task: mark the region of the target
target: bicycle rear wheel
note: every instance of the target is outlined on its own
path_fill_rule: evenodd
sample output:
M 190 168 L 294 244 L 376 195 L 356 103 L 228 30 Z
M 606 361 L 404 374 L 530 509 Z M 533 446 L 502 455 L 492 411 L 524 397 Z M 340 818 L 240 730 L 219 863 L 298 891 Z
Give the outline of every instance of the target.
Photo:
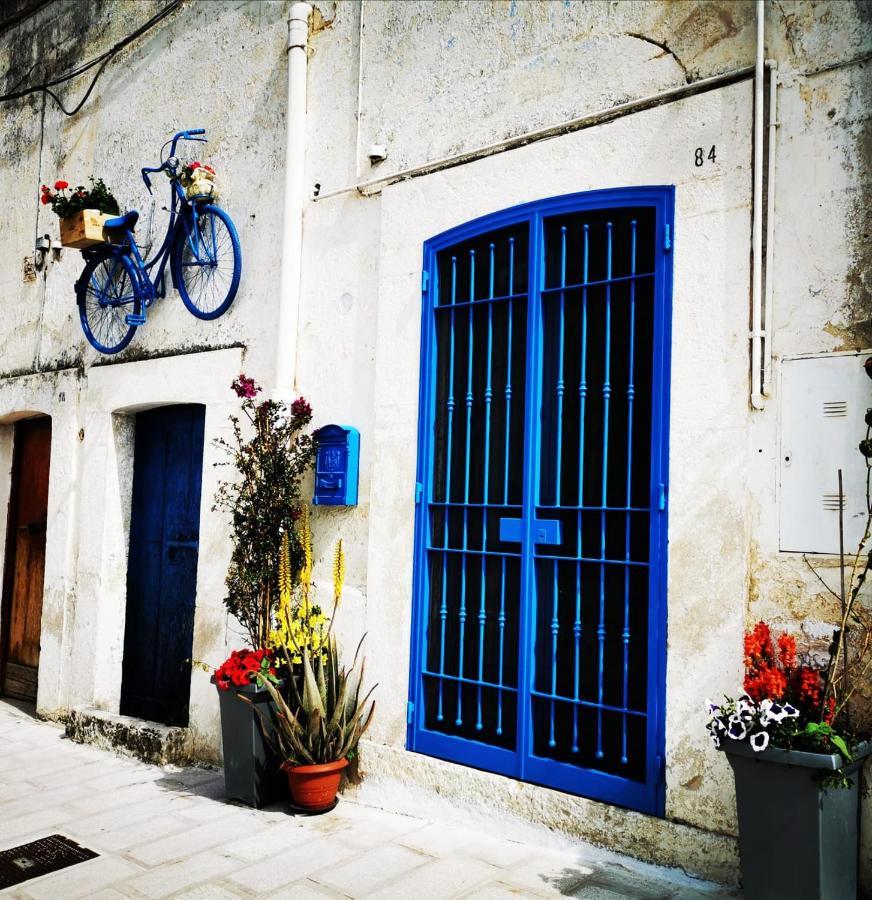
M 127 322 L 127 314 L 140 315 L 142 306 L 133 265 L 128 257 L 105 254 L 89 260 L 77 284 L 77 302 L 82 328 L 90 344 L 102 354 L 116 354 L 128 346 L 138 327 Z
M 241 271 L 241 249 L 235 227 L 229 215 L 219 207 L 209 204 L 195 207 L 190 224 L 184 221 L 178 225 L 171 258 L 172 273 L 176 287 L 187 309 L 197 318 L 209 320 L 219 317 L 230 307 L 237 293 Z

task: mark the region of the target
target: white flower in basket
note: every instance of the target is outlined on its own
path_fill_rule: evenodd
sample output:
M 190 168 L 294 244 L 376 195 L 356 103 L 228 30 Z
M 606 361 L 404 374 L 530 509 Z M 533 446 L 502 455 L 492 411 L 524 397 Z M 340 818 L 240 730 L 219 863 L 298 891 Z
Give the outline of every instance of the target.
M 186 194 L 188 198 L 192 198 L 196 196 L 207 196 L 217 198 L 217 188 L 215 182 L 215 176 L 203 168 L 198 168 L 193 174 L 186 188 Z

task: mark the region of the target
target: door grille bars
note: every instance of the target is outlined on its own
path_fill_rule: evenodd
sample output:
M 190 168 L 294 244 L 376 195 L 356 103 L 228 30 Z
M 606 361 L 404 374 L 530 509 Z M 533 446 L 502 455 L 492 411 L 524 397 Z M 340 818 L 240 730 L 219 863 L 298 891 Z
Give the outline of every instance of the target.
M 665 456 L 662 451 L 664 376 L 655 342 L 663 327 L 664 242 L 657 238 L 670 206 L 651 188 L 652 203 L 581 207 L 525 219 L 490 230 L 458 229 L 459 240 L 443 242 L 432 258 L 430 361 L 423 361 L 434 417 L 421 431 L 430 454 L 425 468 L 423 600 L 422 653 L 409 736 L 413 749 L 655 812 L 662 796 L 655 753 L 662 740 L 661 708 L 653 705 L 662 689 L 660 616 L 651 605 L 662 603 L 664 545 L 657 503 Z M 464 415 L 456 416 L 456 385 L 463 385 Z

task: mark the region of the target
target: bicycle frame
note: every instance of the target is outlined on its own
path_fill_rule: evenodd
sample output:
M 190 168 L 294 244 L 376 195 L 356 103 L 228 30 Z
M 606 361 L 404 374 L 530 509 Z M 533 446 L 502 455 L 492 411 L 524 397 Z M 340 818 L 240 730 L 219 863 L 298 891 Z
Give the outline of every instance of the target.
M 175 156 L 176 145 L 180 139 L 206 142 L 206 139 L 191 136 L 204 133 L 202 129 L 177 133 L 173 138 L 168 161 L 155 168 L 142 168 L 142 177 L 151 195 L 152 189 L 148 173 L 157 173 L 170 169 L 173 173 L 170 180 L 171 186 L 170 219 L 161 246 L 149 261 L 143 259 L 132 230 L 126 228 L 124 232 L 125 239 L 123 243 L 109 245 L 113 256 L 118 257 L 129 253 L 133 259 L 137 276 L 139 292 L 147 308 L 155 299 L 166 297 L 165 270 L 179 229 L 184 227 L 192 252 L 200 262 L 199 242 L 194 240 L 194 218 L 198 201 L 192 203 L 187 197 L 169 163 Z M 173 275 L 173 286 L 177 288 Z

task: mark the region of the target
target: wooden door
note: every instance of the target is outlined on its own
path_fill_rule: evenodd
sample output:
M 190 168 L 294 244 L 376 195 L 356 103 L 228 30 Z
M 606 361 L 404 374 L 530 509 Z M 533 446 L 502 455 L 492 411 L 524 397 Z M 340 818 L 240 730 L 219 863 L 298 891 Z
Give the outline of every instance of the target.
M 2 639 L 0 643 L 0 682 L 4 695 L 32 701 L 36 700 L 45 560 L 47 509 L 51 435 L 51 419 L 47 417 L 19 421 L 15 426 L 12 478 L 5 560 L 2 613 Z
M 124 655 L 122 669 L 121 713 L 170 725 L 187 725 L 199 537 L 199 515 L 203 451 L 204 407 L 182 404 L 137 414 L 132 509 L 130 534 Z

